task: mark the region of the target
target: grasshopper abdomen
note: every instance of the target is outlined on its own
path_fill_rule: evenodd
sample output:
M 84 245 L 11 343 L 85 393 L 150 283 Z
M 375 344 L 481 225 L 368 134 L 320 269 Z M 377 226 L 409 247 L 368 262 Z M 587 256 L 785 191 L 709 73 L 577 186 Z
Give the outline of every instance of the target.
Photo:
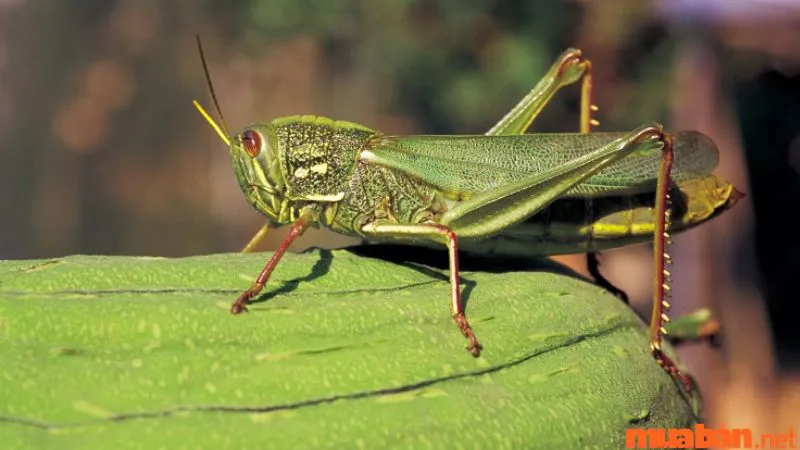
M 475 241 L 462 240 L 462 250 L 500 255 L 538 255 L 542 256 L 602 251 L 651 241 L 657 222 L 653 192 L 642 193 L 602 197 L 566 198 L 557 200 L 538 214 L 519 224 L 508 228 L 498 235 L 488 239 Z M 681 232 L 703 223 L 735 205 L 742 196 L 732 185 L 712 174 L 677 182 L 671 190 L 667 231 L 672 234 Z

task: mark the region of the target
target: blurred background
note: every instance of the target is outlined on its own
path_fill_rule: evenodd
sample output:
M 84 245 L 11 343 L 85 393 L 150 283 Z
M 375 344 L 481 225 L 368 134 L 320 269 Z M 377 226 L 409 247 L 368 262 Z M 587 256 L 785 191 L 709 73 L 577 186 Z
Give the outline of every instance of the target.
M 498 120 L 535 84 L 565 47 L 579 47 L 592 61 L 599 130 L 625 130 L 656 120 L 671 129 L 692 128 L 708 134 L 720 145 L 721 163 L 717 172 L 748 195 L 734 209 L 706 225 L 674 238 L 674 314 L 710 306 L 723 324 L 723 349 L 697 343 L 681 347 L 681 355 L 701 384 L 711 423 L 777 433 L 800 427 L 800 378 L 797 323 L 789 308 L 797 305 L 800 253 L 793 213 L 800 204 L 800 4 L 795 0 L 608 0 L 376 1 L 362 0 L 187 1 L 113 0 L 96 1 L 0 0 L 0 259 L 47 258 L 76 253 L 175 256 L 238 251 L 262 225 L 261 217 L 246 204 L 231 171 L 227 149 L 190 105 L 193 98 L 211 105 L 193 37 L 201 33 L 215 86 L 229 126 L 233 129 L 291 114 L 316 114 L 360 123 L 387 133 L 482 133 Z M 603 273 L 631 296 L 635 308 L 647 315 L 651 286 L 651 253 L 648 245 L 604 253 L 600 257 Z M 578 87 L 561 92 L 532 126 L 532 132 L 577 131 Z M 322 231 L 311 231 L 293 249 L 344 246 L 354 241 Z M 273 249 L 286 231 L 273 231 L 260 248 Z M 582 257 L 558 257 L 578 271 L 585 271 Z

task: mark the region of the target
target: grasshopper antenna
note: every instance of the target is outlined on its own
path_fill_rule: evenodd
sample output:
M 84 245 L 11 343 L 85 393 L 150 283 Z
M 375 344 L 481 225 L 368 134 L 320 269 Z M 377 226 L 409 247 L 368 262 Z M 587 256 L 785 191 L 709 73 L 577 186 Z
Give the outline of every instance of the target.
M 200 57 L 204 72 L 214 105 L 220 120 L 221 128 L 197 101 L 193 101 L 193 104 L 226 144 L 226 145 L 230 146 L 230 135 L 215 92 L 208 68 L 199 34 L 196 34 L 196 40 Z
M 230 147 L 231 138 L 215 92 L 208 68 L 199 34 L 195 34 L 199 54 L 208 86 L 211 94 L 214 105 L 220 120 L 221 128 L 205 110 L 198 101 L 194 100 L 193 103 L 195 107 L 216 132 L 225 144 Z M 252 252 L 256 246 L 264 237 L 270 228 L 270 224 L 267 223 L 256 233 L 242 250 L 243 253 Z M 231 311 L 237 313 L 243 309 L 241 304 L 236 309 Z

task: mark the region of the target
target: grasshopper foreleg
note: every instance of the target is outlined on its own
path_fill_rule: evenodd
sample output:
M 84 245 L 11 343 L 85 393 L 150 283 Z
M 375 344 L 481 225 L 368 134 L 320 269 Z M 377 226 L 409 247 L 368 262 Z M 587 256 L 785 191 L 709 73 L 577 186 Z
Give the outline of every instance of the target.
M 449 260 L 451 311 L 452 316 L 462 333 L 468 340 L 467 350 L 475 357 L 480 355 L 481 346 L 476 337 L 465 315 L 460 293 L 460 282 L 458 258 L 458 240 L 455 232 L 446 226 L 433 223 L 424 223 L 412 225 L 392 224 L 374 222 L 364 226 L 362 230 L 365 234 L 380 237 L 394 236 L 407 238 L 412 237 L 427 239 L 445 244 L 448 248 Z
M 280 260 L 294 240 L 305 232 L 311 224 L 316 218 L 312 211 L 306 211 L 291 225 L 289 233 L 262 270 L 253 284 L 245 291 L 240 295 L 231 308 L 231 314 L 238 314 L 243 311 L 247 311 L 246 304 L 252 299 L 260 293 Z

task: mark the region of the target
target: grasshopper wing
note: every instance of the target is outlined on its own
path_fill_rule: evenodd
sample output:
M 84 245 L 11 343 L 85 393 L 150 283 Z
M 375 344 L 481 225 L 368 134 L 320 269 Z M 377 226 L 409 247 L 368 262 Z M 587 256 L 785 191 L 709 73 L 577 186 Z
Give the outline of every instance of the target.
M 594 133 L 590 134 L 534 134 L 493 136 L 477 135 L 443 136 L 385 136 L 367 149 L 369 162 L 405 172 L 434 187 L 450 198 L 464 199 L 560 166 L 587 154 L 620 137 L 623 133 Z M 654 189 L 661 153 L 653 150 L 636 152 L 602 170 L 568 192 L 567 197 L 606 196 L 648 191 Z M 678 181 L 710 173 L 718 164 L 718 150 L 711 140 L 698 132 L 687 131 L 674 134 L 674 162 L 672 178 Z

